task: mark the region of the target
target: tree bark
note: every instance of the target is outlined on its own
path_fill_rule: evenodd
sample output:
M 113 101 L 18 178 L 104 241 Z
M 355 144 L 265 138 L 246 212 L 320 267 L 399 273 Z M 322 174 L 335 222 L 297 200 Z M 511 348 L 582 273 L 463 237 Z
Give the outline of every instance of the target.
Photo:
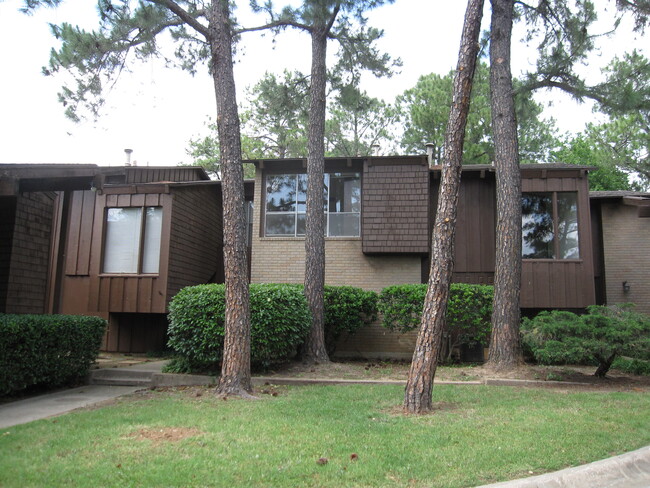
M 491 0 L 492 9 L 490 49 L 490 75 L 492 123 L 495 153 L 497 204 L 496 253 L 492 329 L 488 361 L 488 366 L 500 370 L 511 369 L 523 363 L 519 332 L 520 323 L 521 253 L 522 240 L 521 229 L 521 177 L 519 163 L 517 129 L 510 63 L 510 53 L 514 6 L 514 0 Z
M 227 0 L 212 0 L 209 22 L 212 69 L 217 105 L 217 121 L 222 172 L 224 257 L 226 296 L 225 331 L 222 371 L 216 391 L 220 395 L 249 396 L 252 391 L 250 364 L 250 327 L 249 294 L 245 236 L 245 227 L 243 169 L 241 158 L 240 128 L 236 98 L 232 56 L 232 28 L 229 17 L 229 8 Z
M 306 253 L 304 290 L 310 311 L 312 322 L 310 332 L 303 349 L 303 360 L 310 362 L 328 362 L 329 358 L 325 347 L 324 330 L 324 294 L 325 272 L 325 221 L 323 189 L 324 177 L 324 144 L 326 97 L 326 55 L 328 26 L 313 26 L 311 33 L 312 47 L 312 56 L 308 144 L 307 177 L 308 181 L 307 196 L 305 249 Z
M 601 378 L 605 378 L 606 374 L 610 369 L 616 356 L 615 352 L 614 354 L 610 355 L 609 357 L 605 358 L 600 355 L 595 355 L 595 359 L 597 360 L 598 364 L 597 370 L 595 371 L 594 376 Z
M 442 174 L 436 218 L 432 238 L 432 255 L 430 272 L 420 328 L 405 390 L 404 410 L 409 413 L 423 413 L 431 410 L 433 382 L 440 354 L 444 324 L 454 263 L 453 259 L 458 197 L 461 177 L 463 145 L 473 79 L 479 47 L 478 43 L 484 0 L 469 0 L 465 16 L 457 69 L 454 80 L 453 100 L 445 138 L 445 153 L 442 164 Z

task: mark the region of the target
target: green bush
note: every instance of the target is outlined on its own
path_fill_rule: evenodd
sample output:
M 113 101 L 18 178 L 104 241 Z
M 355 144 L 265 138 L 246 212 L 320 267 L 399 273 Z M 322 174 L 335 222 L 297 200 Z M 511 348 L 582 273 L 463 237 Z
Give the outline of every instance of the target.
M 169 345 L 178 356 L 167 369 L 178 372 L 203 372 L 218 373 L 223 350 L 225 317 L 225 284 L 212 284 L 187 287 L 179 292 L 170 303 L 169 324 Z M 251 363 L 255 366 L 267 367 L 274 363 L 283 361 L 293 356 L 297 348 L 304 340 L 309 329 L 309 313 L 301 285 L 267 284 L 250 284 L 251 326 Z
M 650 361 L 638 359 L 629 358 L 625 357 L 616 357 L 611 367 L 629 374 L 639 375 L 646 376 L 650 376 Z
M 85 378 L 91 365 L 97 357 L 106 325 L 106 321 L 97 317 L 54 315 L 24 315 L 0 314 L 0 396 L 34 387 L 55 387 L 75 383 Z
M 335 351 L 337 343 L 342 334 L 353 334 L 362 327 L 371 323 L 377 319 L 377 294 L 373 291 L 368 291 L 349 286 L 325 286 L 324 299 L 325 340 L 328 354 L 332 355 Z
M 473 346 L 478 344 L 487 345 L 490 335 L 493 292 L 493 286 L 456 283 L 451 285 L 448 303 L 444 336 L 449 360 L 453 349 L 463 344 Z M 382 325 L 390 330 L 404 332 L 419 328 L 428 284 L 408 284 L 391 286 L 384 289 L 379 297 L 379 312 L 383 315 Z
M 605 376 L 617 356 L 622 355 L 639 359 L 646 359 L 650 353 L 650 317 L 634 312 L 630 304 L 618 306 L 592 306 L 587 308 L 588 314 L 580 315 L 565 311 L 543 311 L 532 319 L 524 319 L 522 326 L 522 340 L 532 351 L 537 361 L 543 364 L 559 364 L 593 362 L 598 365 L 595 375 L 601 377 Z

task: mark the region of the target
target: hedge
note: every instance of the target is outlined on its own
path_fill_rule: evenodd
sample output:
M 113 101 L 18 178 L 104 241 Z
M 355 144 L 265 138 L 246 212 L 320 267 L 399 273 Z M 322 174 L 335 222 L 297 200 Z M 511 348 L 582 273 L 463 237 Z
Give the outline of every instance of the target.
M 225 316 L 225 284 L 210 284 L 187 287 L 181 290 L 171 301 L 169 307 L 169 346 L 177 355 L 167 370 L 179 372 L 203 372 L 217 374 L 223 351 Z M 272 364 L 290 358 L 304 339 L 309 330 L 309 313 L 302 289 L 300 285 L 250 284 L 251 331 L 251 363 L 255 366 L 267 367 Z
M 337 342 L 343 334 L 353 334 L 361 328 L 372 323 L 377 319 L 378 305 L 378 298 L 377 293 L 350 286 L 332 286 L 326 285 L 324 292 L 324 320 L 326 345 L 328 354 L 332 355 L 335 351 Z
M 448 303 L 444 335 L 447 353 L 447 360 L 450 359 L 452 350 L 461 345 L 474 346 L 478 344 L 487 345 L 490 337 L 493 293 L 493 287 L 488 285 L 464 284 L 456 283 L 451 285 Z M 379 311 L 383 316 L 382 325 L 390 330 L 404 332 L 419 329 L 428 284 L 407 284 L 390 286 L 383 290 L 379 297 Z
M 169 346 L 177 355 L 166 371 L 181 372 L 200 372 L 218 374 L 223 349 L 225 314 L 225 286 L 221 284 L 190 286 L 180 291 L 170 303 L 169 324 Z M 250 284 L 251 308 L 251 362 L 253 366 L 265 368 L 275 363 L 280 363 L 292 358 L 306 338 L 310 327 L 310 316 L 302 285 L 284 284 Z M 336 343 L 343 333 L 352 334 L 360 328 L 376 319 L 377 311 L 377 293 L 347 286 L 326 286 L 324 296 L 325 338 L 329 354 L 333 353 Z
M 53 387 L 76 383 L 85 378 L 91 365 L 98 356 L 102 338 L 106 328 L 106 320 L 96 317 L 59 315 L 24 315 L 0 314 L 0 396 L 34 387 L 46 386 Z

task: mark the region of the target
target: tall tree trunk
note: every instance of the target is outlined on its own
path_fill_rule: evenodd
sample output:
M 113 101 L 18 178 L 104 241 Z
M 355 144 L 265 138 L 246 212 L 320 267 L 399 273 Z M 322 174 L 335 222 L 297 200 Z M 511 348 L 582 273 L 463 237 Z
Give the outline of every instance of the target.
M 329 358 L 325 347 L 324 330 L 324 293 L 325 271 L 325 222 L 323 185 L 324 181 L 324 145 L 326 94 L 326 57 L 328 28 L 315 26 L 311 32 L 312 48 L 312 56 L 309 122 L 307 174 L 308 181 L 307 196 L 305 248 L 306 252 L 304 289 L 311 314 L 311 329 L 303 350 L 304 360 L 311 362 L 328 362 Z
M 519 332 L 520 322 L 520 297 L 522 256 L 521 177 L 519 163 L 517 129 L 510 63 L 510 53 L 514 6 L 514 0 L 491 0 L 492 8 L 490 51 L 490 74 L 492 126 L 495 149 L 497 208 L 495 283 L 491 339 L 487 366 L 497 369 L 511 369 L 522 363 Z
M 221 374 L 217 388 L 217 394 L 248 396 L 252 391 L 250 364 L 250 327 L 249 294 L 245 237 L 244 191 L 239 119 L 236 98 L 232 56 L 232 33 L 227 0 L 212 0 L 210 23 L 210 39 L 212 58 L 212 69 L 217 105 L 217 121 L 222 172 L 224 255 L 226 295 L 225 328 L 224 348 Z
M 432 258 L 427 292 L 424 305 L 420 329 L 405 389 L 404 410 L 410 413 L 421 413 L 431 410 L 433 382 L 441 348 L 442 336 L 453 269 L 454 246 L 458 197 L 461 177 L 463 145 L 473 79 L 479 47 L 478 43 L 484 0 L 469 0 L 465 16 L 457 69 L 454 80 L 454 89 L 451 110 L 445 137 L 445 151 L 437 211 L 432 238 Z

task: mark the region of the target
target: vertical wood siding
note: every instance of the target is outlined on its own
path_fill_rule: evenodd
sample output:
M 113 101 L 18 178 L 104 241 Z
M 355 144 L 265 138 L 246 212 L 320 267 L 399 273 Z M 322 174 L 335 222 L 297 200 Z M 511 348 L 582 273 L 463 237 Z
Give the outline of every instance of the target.
M 77 312 L 84 307 L 88 313 L 102 315 L 108 312 L 154 313 L 164 313 L 166 309 L 167 257 L 169 252 L 169 224 L 171 220 L 171 197 L 163 194 L 140 194 L 100 195 L 90 191 L 73 193 L 70 211 L 70 223 L 66 242 L 67 246 L 62 301 L 63 313 Z M 159 273 L 155 275 L 104 275 L 101 271 L 102 262 L 104 221 L 107 207 L 120 207 L 139 206 L 163 206 L 163 226 L 161 244 L 161 260 Z M 85 276 L 86 287 L 79 287 L 78 282 Z
M 175 188 L 173 194 L 172 222 L 169 241 L 170 251 L 167 299 L 169 300 L 182 288 L 186 286 L 212 282 L 223 282 L 223 241 L 221 195 L 217 186 L 198 186 L 186 188 Z
M 205 176 L 203 172 L 200 168 L 186 167 L 125 167 L 126 177 L 126 183 L 131 184 L 157 182 L 184 182 L 204 180 Z
M 56 194 L 51 192 L 25 192 L 16 197 L 3 198 L 0 207 L 3 221 L 0 225 L 2 232 L 0 251 L 0 303 L 0 310 L 9 313 L 46 313 L 47 293 L 52 221 Z
M 522 265 L 521 308 L 582 308 L 595 303 L 595 289 L 594 285 L 591 222 L 589 209 L 588 186 L 587 177 L 585 173 L 582 177 L 523 178 L 522 183 L 522 192 L 553 192 L 574 191 L 578 192 L 578 225 L 580 258 L 576 260 L 546 260 L 524 259 Z

